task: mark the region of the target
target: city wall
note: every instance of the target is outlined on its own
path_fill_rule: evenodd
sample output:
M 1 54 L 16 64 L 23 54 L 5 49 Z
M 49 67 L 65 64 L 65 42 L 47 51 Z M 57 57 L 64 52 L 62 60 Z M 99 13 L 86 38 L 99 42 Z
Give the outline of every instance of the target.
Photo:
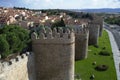
M 0 80 L 35 80 L 34 67 L 33 53 L 31 53 L 31 54 L 27 52 L 28 53 L 20 55 L 15 58 L 10 60 L 11 61 L 4 61 L 0 62 Z

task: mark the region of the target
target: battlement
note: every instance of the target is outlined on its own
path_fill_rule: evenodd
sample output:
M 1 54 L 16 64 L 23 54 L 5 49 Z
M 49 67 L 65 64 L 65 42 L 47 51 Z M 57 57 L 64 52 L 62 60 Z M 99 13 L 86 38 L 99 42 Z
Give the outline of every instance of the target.
M 34 64 L 34 60 L 33 53 L 25 52 L 27 53 L 25 53 L 21 55 L 16 56 L 16 57 L 9 60 L 0 61 L 0 80 L 17 80 L 15 79 L 22 80 L 37 80 L 35 79 Z
M 55 27 L 52 31 L 50 28 L 44 29 L 46 28 L 42 28 L 39 32 L 39 35 L 37 35 L 34 31 L 34 34 L 33 32 L 31 36 L 33 43 L 37 44 L 42 43 L 43 44 L 48 43 L 46 44 L 50 43 L 52 44 L 55 43 L 59 43 L 57 44 L 61 43 L 59 44 L 64 43 L 69 43 L 74 42 L 75 35 L 74 34 L 73 30 L 66 29 L 64 30 L 61 28 L 56 29 Z
M 39 31 L 38 35 L 35 33 L 33 33 L 31 37 L 32 37 L 32 47 L 33 51 L 35 54 L 35 62 L 36 80 L 41 80 L 39 79 L 44 80 L 74 80 L 74 62 L 75 46 L 75 36 L 74 31 L 67 28 L 66 29 L 64 28 L 65 29 L 59 28 L 55 28 L 52 30 L 49 28 L 44 29 L 44 28 Z
M 27 57 L 31 54 L 28 52 L 24 53 L 26 54 L 18 55 L 16 58 L 12 59 L 8 60 L 10 61 L 6 61 L 0 62 L 0 67 L 2 70 L 5 69 L 10 68 L 8 67 L 12 66 L 18 62 L 22 61 L 27 58 L 29 58 Z
M 96 24 L 90 24 L 92 23 L 88 24 L 89 29 L 90 27 L 93 28 L 100 28 L 100 25 Z
M 75 32 L 75 34 L 80 35 L 85 35 L 85 36 L 89 34 L 89 28 L 87 27 L 81 27 L 79 28 L 78 28 L 74 30 Z

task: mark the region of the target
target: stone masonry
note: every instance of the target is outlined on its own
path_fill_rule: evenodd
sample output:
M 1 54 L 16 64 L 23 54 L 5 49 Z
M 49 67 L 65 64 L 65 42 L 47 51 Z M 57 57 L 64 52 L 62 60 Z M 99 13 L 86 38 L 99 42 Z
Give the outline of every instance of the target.
M 29 54 L 28 52 L 25 54 L 20 55 L 15 58 L 10 60 L 11 61 L 6 61 L 0 62 L 0 80 L 35 80 L 34 64 L 33 60 L 34 62 L 33 58 L 34 60 L 33 56 L 33 52 L 32 54 Z
M 102 17 L 94 15 L 94 19 L 90 22 L 93 24 L 99 25 L 100 26 L 99 31 L 99 36 L 102 36 L 103 26 L 103 21 L 104 21 Z
M 64 30 L 61 28 L 56 29 L 52 30 L 49 28 L 43 29 L 45 28 L 40 29 L 39 34 L 34 33 L 31 35 L 32 41 L 33 53 L 27 53 L 20 55 L 15 58 L 10 60 L 11 61 L 6 61 L 0 62 L 0 80 L 74 80 L 74 64 L 75 60 L 78 60 L 87 58 L 88 42 L 89 40 L 89 44 L 96 45 L 98 44 L 99 31 L 100 27 L 99 25 L 91 23 L 90 22 L 87 26 L 78 28 L 77 29 L 73 31 L 72 29 L 71 32 L 68 28 Z
M 89 30 L 89 45 L 98 45 L 98 41 L 99 35 L 100 26 L 96 24 L 90 23 L 88 24 Z
M 75 31 L 75 60 L 79 60 L 82 59 L 87 58 L 88 42 L 89 38 L 89 32 L 88 27 L 84 27 L 82 28 L 77 28 Z
M 68 28 L 63 34 L 63 30 L 58 30 L 59 32 L 55 29 L 52 31 L 51 29 L 47 29 L 46 31 L 44 28 L 42 32 L 41 30 L 38 37 L 34 32 L 32 35 L 33 52 L 35 53 L 35 64 L 36 80 L 74 80 L 74 63 L 75 47 L 75 38 L 74 33 L 68 30 Z

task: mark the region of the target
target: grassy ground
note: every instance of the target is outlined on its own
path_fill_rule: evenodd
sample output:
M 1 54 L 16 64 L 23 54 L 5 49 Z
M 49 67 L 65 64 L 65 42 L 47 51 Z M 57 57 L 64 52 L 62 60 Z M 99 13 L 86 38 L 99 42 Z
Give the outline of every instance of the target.
M 75 74 L 80 76 L 77 77 L 81 77 L 82 80 L 90 80 L 90 76 L 93 74 L 95 75 L 95 79 L 93 80 L 117 80 L 116 77 L 116 73 L 114 64 L 113 57 L 111 49 L 111 47 L 108 35 L 106 31 L 103 31 L 103 33 L 102 37 L 99 38 L 99 48 L 95 48 L 94 46 L 89 46 L 88 57 L 88 58 L 84 60 L 78 61 L 75 62 Z M 97 67 L 95 66 L 100 64 L 105 64 L 109 66 L 108 70 L 106 71 L 97 71 L 93 68 Z M 98 54 L 102 49 L 103 51 L 103 47 L 106 47 L 105 51 L 106 50 L 110 53 L 112 54 L 109 56 L 102 56 Z M 96 65 L 92 65 L 93 61 L 94 63 L 96 60 Z

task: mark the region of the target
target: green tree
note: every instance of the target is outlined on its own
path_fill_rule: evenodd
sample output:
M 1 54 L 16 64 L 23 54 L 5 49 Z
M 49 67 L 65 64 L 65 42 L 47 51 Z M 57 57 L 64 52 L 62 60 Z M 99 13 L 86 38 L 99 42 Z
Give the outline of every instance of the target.
M 11 51 L 9 52 L 14 53 L 22 50 L 17 48 L 22 48 L 18 46 L 23 44 L 21 44 L 22 42 L 20 40 L 19 36 L 13 32 L 8 32 L 6 37 L 9 44 L 10 48 Z
M 115 17 L 111 18 L 107 17 L 109 18 L 105 19 L 105 23 L 106 22 L 109 24 L 116 24 L 120 26 L 120 17 Z
M 20 27 L 16 25 L 8 25 L 10 26 L 6 26 L 1 29 L 0 30 L 0 35 L 4 35 L 3 34 L 7 36 L 2 37 L 4 38 L 0 40 L 2 40 L 1 44 L 2 46 L 3 44 L 2 43 L 6 43 L 4 44 L 9 46 L 9 48 L 7 47 L 6 49 L 8 50 L 2 49 L 6 47 L 4 47 L 0 49 L 1 54 L 4 54 L 6 58 L 8 55 L 8 54 L 12 54 L 18 52 L 22 52 L 25 48 L 30 47 L 28 45 L 30 41 L 29 32 L 29 31 Z M 6 53 L 7 52 L 9 53 Z
M 0 34 L 0 53 L 2 57 L 3 58 L 9 55 L 9 45 L 6 39 L 6 37 L 3 33 L 1 36 Z
M 56 27 L 56 28 L 61 27 L 65 27 L 65 24 L 63 19 L 62 17 L 60 21 L 55 21 L 57 22 L 53 23 L 51 27 L 52 29 Z

